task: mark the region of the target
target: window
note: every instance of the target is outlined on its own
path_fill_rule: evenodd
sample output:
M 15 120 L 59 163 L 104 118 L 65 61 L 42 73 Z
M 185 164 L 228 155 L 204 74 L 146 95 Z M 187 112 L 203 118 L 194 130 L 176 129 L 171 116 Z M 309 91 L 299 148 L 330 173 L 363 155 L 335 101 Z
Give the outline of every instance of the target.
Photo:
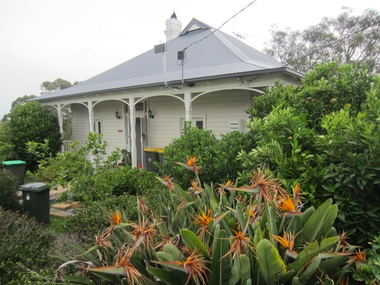
M 94 122 L 94 133 L 98 134 L 102 134 L 103 130 L 102 126 L 102 122 L 101 119 L 95 119 Z
M 206 123 L 205 115 L 201 116 L 199 116 L 193 117 L 192 122 L 192 126 L 197 127 L 199 129 L 206 129 Z M 185 123 L 185 118 L 181 118 L 180 121 L 180 133 L 182 133 Z

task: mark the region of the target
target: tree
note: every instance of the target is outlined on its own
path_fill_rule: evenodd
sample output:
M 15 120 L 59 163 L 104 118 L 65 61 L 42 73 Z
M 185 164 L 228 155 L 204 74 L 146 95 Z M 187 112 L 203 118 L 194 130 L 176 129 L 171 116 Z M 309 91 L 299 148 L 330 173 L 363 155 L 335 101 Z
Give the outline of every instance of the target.
M 378 44 L 380 40 L 380 13 L 372 9 L 366 10 L 363 15 L 355 16 L 350 8 L 344 7 L 342 13 L 335 18 L 324 17 L 319 24 L 310 27 L 302 31 L 293 31 L 288 28 L 285 30 L 279 30 L 277 26 L 273 26 L 271 31 L 272 35 L 272 39 L 266 45 L 264 52 L 295 69 L 304 72 L 314 68 L 318 64 L 331 60 L 341 63 L 356 63 L 365 65 L 369 72 L 380 72 L 380 45 Z
M 76 81 L 72 84 L 72 83 L 66 80 L 61 78 L 58 78 L 52 82 L 48 81 L 44 81 L 41 85 L 42 94 L 50 92 L 52 92 L 65 89 L 79 83 L 80 82 Z
M 11 110 L 15 108 L 15 106 L 20 105 L 18 104 L 23 104 L 28 101 L 28 100 L 36 97 L 36 95 L 25 95 L 21 97 L 19 97 L 11 103 Z M 8 113 L 4 115 L 1 121 L 4 122 L 9 121 L 10 117 L 10 113 Z
M 35 170 L 36 166 L 36 159 L 27 153 L 25 144 L 31 141 L 39 143 L 43 143 L 48 139 L 48 151 L 53 155 L 59 151 L 61 146 L 61 140 L 58 119 L 49 109 L 41 106 L 39 102 L 32 101 L 21 105 L 22 104 L 17 105 L 10 113 L 10 118 L 9 127 L 11 135 L 11 142 L 14 146 L 15 152 L 18 158 L 26 161 L 28 169 Z

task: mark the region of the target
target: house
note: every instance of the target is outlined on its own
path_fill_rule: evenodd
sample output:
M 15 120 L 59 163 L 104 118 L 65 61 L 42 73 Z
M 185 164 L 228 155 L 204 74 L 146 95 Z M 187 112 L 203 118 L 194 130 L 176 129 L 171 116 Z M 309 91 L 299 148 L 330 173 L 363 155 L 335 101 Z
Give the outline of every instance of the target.
M 132 160 L 132 166 L 144 165 L 144 147 L 164 147 L 180 135 L 185 121 L 191 121 L 195 127 L 212 130 L 217 136 L 234 130 L 247 131 L 245 124 L 249 115 L 244 111 L 251 106 L 253 97 L 260 95 L 265 87 L 273 85 L 277 79 L 289 84 L 299 85 L 301 74 L 287 67 L 270 57 L 258 51 L 235 38 L 194 18 L 182 31 L 181 24 L 174 13 L 166 22 L 166 31 L 167 41 L 113 68 L 69 88 L 37 97 L 41 104 L 56 107 L 62 132 L 62 108 L 70 106 L 72 114 L 72 138 L 83 144 L 86 140 L 88 132 L 102 133 L 110 152 L 118 147 L 130 151 Z

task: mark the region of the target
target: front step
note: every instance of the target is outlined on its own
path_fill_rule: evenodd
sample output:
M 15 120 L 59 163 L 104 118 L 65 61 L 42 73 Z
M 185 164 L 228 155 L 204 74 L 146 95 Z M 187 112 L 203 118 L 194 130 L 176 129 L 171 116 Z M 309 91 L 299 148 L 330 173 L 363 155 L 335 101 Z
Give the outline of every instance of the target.
M 65 211 L 53 208 L 51 208 L 50 211 L 50 216 L 51 216 L 64 219 L 68 218 L 74 215 L 74 211 Z

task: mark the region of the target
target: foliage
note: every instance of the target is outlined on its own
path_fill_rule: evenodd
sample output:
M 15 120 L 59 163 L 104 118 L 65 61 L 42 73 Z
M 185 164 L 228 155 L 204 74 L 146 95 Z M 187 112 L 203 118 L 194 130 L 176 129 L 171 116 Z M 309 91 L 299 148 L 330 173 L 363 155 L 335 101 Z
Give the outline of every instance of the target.
M 274 106 L 279 106 L 277 105 L 286 106 L 291 106 L 296 101 L 296 96 L 294 96 L 296 88 L 295 86 L 290 84 L 286 85 L 280 81 L 276 81 L 274 86 L 266 89 L 264 94 L 253 98 L 252 107 L 247 109 L 247 111 L 250 115 L 251 118 L 257 118 L 261 119 L 268 115 L 272 110 Z
M 367 284 L 376 285 L 374 284 L 379 284 L 380 276 L 380 236 L 378 236 L 371 243 L 370 241 L 371 248 L 362 253 L 366 255 L 368 262 L 358 264 L 358 267 L 354 270 L 352 270 L 353 274 L 353 278 L 358 281 L 363 281 Z
M 193 127 L 189 124 L 187 124 L 181 137 L 172 141 L 165 149 L 165 161 L 163 166 L 159 166 L 159 173 L 164 176 L 170 173 L 174 180 L 183 187 L 188 187 L 188 181 L 194 180 L 194 174 L 187 172 L 176 163 L 185 161 L 191 157 L 195 156 L 200 158 L 199 164 L 202 175 L 208 183 L 212 182 L 216 183 L 220 182 L 224 182 L 228 179 L 232 180 L 236 179 L 240 170 L 242 170 L 240 163 L 235 159 L 240 151 L 248 151 L 252 149 L 254 145 L 254 139 L 248 134 L 242 133 L 237 131 L 224 134 L 218 139 L 211 131 L 207 131 Z M 202 166 L 207 164 L 207 168 Z
M 303 186 L 303 193 L 313 205 L 317 206 L 328 198 L 333 198 L 341 210 L 338 216 L 337 227 L 350 233 L 350 238 L 356 243 L 365 245 L 377 234 L 380 215 L 378 204 L 380 200 L 379 183 L 379 133 L 380 96 L 379 77 L 374 77 L 361 68 L 345 65 L 339 66 L 334 62 L 320 65 L 306 75 L 301 86 L 291 89 L 278 85 L 267 91 L 262 100 L 276 103 L 270 111 L 265 104 L 254 104 L 248 111 L 252 114 L 258 114 L 265 110 L 270 112 L 264 117 L 253 117 L 249 124 L 257 146 L 251 152 L 243 152 L 238 156 L 245 170 L 241 172 L 240 181 L 246 181 L 251 169 L 261 165 L 283 181 L 286 186 L 293 186 L 300 182 Z M 277 96 L 276 100 L 270 99 Z
M 54 186 L 59 184 L 66 185 L 78 177 L 89 177 L 89 180 L 96 173 L 99 171 L 111 169 L 121 157 L 121 153 L 118 149 L 113 152 L 106 158 L 106 152 L 107 142 L 104 141 L 101 134 L 88 133 L 87 143 L 80 147 L 78 141 L 74 141 L 71 145 L 71 151 L 61 152 L 53 157 L 48 152 L 48 144 L 46 141 L 43 143 L 29 142 L 27 145 L 27 152 L 38 159 L 39 164 L 38 169 L 35 173 L 26 173 L 34 179 L 50 183 Z M 88 159 L 90 154 L 92 156 L 93 162 Z
M 184 187 L 189 185 L 182 185 L 193 179 L 194 175 L 185 171 L 184 169 L 176 165 L 176 162 L 185 162 L 187 158 L 186 155 L 200 157 L 200 165 L 211 165 L 214 157 L 215 157 L 213 146 L 218 142 L 215 136 L 211 131 L 207 131 L 193 127 L 192 127 L 190 122 L 186 123 L 181 137 L 173 140 L 164 150 L 165 156 L 165 162 L 163 167 L 161 167 L 159 171 L 162 175 L 170 173 L 174 179 Z M 209 171 L 209 169 L 201 169 L 205 177 L 208 177 L 213 182 L 213 171 Z
M 78 235 L 83 240 L 89 239 L 102 230 L 107 224 L 107 220 L 108 212 L 112 212 L 116 209 L 123 209 L 126 216 L 129 219 L 133 221 L 137 219 L 137 210 L 135 207 L 136 197 L 126 193 L 119 196 L 111 196 L 99 201 L 87 205 L 81 210 L 77 210 L 75 214 L 66 221 L 63 227 L 66 233 Z
M 25 95 L 23 96 L 18 98 L 12 102 L 11 106 L 11 110 L 12 110 L 18 105 L 26 103 L 27 101 L 36 97 L 35 95 Z M 8 113 L 4 115 L 1 121 L 4 122 L 6 122 L 10 120 L 10 114 Z
M 310 71 L 302 80 L 302 84 L 299 88 L 299 92 L 296 103 L 294 104 L 298 111 L 307 114 L 307 119 L 309 120 L 310 126 L 316 128 L 319 132 L 320 122 L 322 117 L 345 108 L 347 109 L 354 115 L 361 110 L 361 104 L 367 99 L 367 92 L 371 89 L 374 79 L 372 75 L 368 74 L 367 70 L 362 68 L 348 65 L 340 65 L 336 62 L 329 62 L 325 64 L 319 65 L 314 69 Z
M 19 198 L 17 195 L 17 188 L 18 180 L 16 176 L 14 175 L 9 171 L 5 169 L 0 169 L 0 197 L 2 197 L 0 200 L 0 209 L 7 210 L 19 210 L 20 208 Z
M 13 147 L 10 141 L 9 124 L 8 122 L 0 122 L 0 162 L 10 159 L 14 157 Z
M 47 139 L 49 143 L 49 153 L 54 156 L 60 149 L 61 145 L 61 141 L 58 122 L 57 118 L 47 109 L 43 107 L 37 102 L 33 101 L 21 105 L 17 105 L 11 112 L 10 117 L 9 127 L 11 135 L 11 142 L 14 146 L 15 152 L 19 159 L 25 160 L 27 163 L 27 169 L 31 170 L 35 170 L 37 165 L 35 158 L 31 156 L 26 152 L 25 148 L 26 142 L 33 141 L 38 143 L 42 143 Z
M 243 151 L 247 151 L 251 150 L 254 146 L 254 140 L 250 134 L 243 133 L 238 131 L 234 131 L 222 135 L 221 137 L 213 147 L 214 149 L 214 158 L 212 166 L 210 167 L 210 171 L 214 170 L 213 176 L 211 176 L 216 178 L 214 180 L 208 179 L 206 181 L 221 182 L 225 182 L 226 180 L 230 180 L 235 181 L 238 177 L 238 172 L 242 170 L 241 163 L 237 159 L 239 152 Z M 206 172 L 204 176 L 208 175 Z
M 172 183 L 166 183 L 170 196 L 169 205 L 163 204 L 155 210 L 150 209 L 140 198 L 137 202 L 138 222 L 132 222 L 120 211 L 111 212 L 109 216 L 110 225 L 103 231 L 97 234 L 93 246 L 85 248 L 74 244 L 73 248 L 78 249 L 78 255 L 73 258 L 57 256 L 64 263 L 58 268 L 56 278 L 64 282 L 75 281 L 79 284 L 87 284 L 91 275 L 97 283 L 103 280 L 112 284 L 305 284 L 334 284 L 349 276 L 348 269 L 364 261 L 352 258 L 356 247 L 348 245 L 332 226 L 339 210 L 330 198 L 317 208 L 311 207 L 299 213 L 300 197 L 299 188 L 295 188 L 291 196 L 274 180 L 257 170 L 253 176 L 250 185 L 235 188 L 225 184 L 215 188 L 206 184 L 202 186 L 195 162 L 192 168 L 184 167 L 193 171 L 198 184 L 187 191 Z M 82 277 L 70 273 L 69 267 L 86 274 Z M 160 178 L 161 181 L 172 182 L 168 178 Z
M 11 211 L 0 211 L 0 254 L 1 258 L 0 265 L 0 284 L 42 284 L 41 275 L 46 275 L 46 270 L 50 269 L 49 264 L 53 261 L 48 257 L 48 253 L 54 241 L 54 235 L 51 230 L 38 223 L 33 219 L 21 214 Z
M 355 116 L 350 116 L 348 111 L 342 110 L 325 117 L 322 121 L 322 126 L 326 131 L 326 135 L 320 137 L 316 144 L 324 163 L 328 168 L 326 175 L 324 177 L 322 186 L 324 190 L 320 195 L 324 197 L 333 197 L 341 210 L 339 217 L 339 228 L 343 228 L 349 225 L 350 229 L 356 230 L 355 239 L 356 243 L 363 243 L 371 239 L 378 234 L 378 226 L 380 222 L 380 210 L 378 206 L 380 202 L 380 147 L 378 143 L 380 139 L 380 128 L 379 121 L 374 121 L 365 114 L 360 112 Z M 378 98 L 378 109 L 380 112 L 380 95 Z
M 79 82 L 76 82 L 72 83 L 64 79 L 58 78 L 52 82 L 48 81 L 44 81 L 41 85 L 42 94 L 43 93 L 52 92 L 65 89 L 70 87 L 78 83 Z
M 268 42 L 264 52 L 299 71 L 306 72 L 312 69 L 318 64 L 332 60 L 338 61 L 340 63 L 355 63 L 366 65 L 370 72 L 378 72 L 380 68 L 380 64 L 378 56 L 380 48 L 377 44 L 380 38 L 380 33 L 378 27 L 380 16 L 379 12 L 372 9 L 366 10 L 363 15 L 353 15 L 352 10 L 344 7 L 342 13 L 335 18 L 324 17 L 321 22 L 302 31 L 293 31 L 289 29 L 281 30 L 274 26 L 271 31 L 272 39 Z

